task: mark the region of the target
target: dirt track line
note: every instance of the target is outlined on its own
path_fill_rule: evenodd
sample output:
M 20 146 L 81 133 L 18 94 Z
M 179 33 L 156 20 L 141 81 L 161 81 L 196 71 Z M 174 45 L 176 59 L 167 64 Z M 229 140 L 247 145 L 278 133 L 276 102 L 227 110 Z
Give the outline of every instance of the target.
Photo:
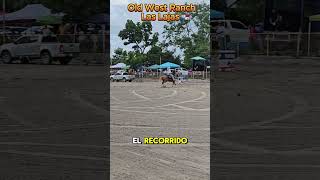
M 187 111 L 191 110 L 189 111 L 210 111 L 210 108 L 198 109 L 191 108 L 183 106 L 177 105 L 171 105 L 180 109 L 171 109 L 165 108 L 149 107 L 127 107 L 125 106 L 121 107 L 122 108 L 127 109 L 149 109 L 164 110 L 169 111 L 167 110 L 176 111 L 183 111 L 181 110 L 186 111 L 187 109 Z M 120 107 L 119 106 L 114 107 L 113 105 L 113 108 L 120 108 Z
M 8 130 L 0 131 L 0 133 L 36 133 L 44 131 L 46 132 L 50 130 L 50 131 L 65 130 L 80 128 L 90 128 L 90 126 L 97 127 L 101 127 L 101 125 L 106 125 L 110 123 L 106 121 L 107 122 L 90 123 L 81 124 L 68 126 L 60 126 L 52 127 L 36 128 L 24 129 L 12 130 Z
M 116 103 L 116 105 L 127 104 L 131 103 L 144 102 L 152 100 L 160 100 L 166 98 L 173 97 L 177 95 L 177 91 L 175 90 L 173 90 L 173 93 L 169 95 L 163 96 L 156 98 L 149 98 L 148 100 L 146 99 L 141 100 L 129 101 L 122 101 L 118 103 Z M 120 107 L 118 106 L 112 106 L 115 107 Z M 119 100 L 118 97 L 117 99 Z
M 195 99 L 184 101 L 176 103 L 169 104 L 158 106 L 154 106 L 157 108 L 161 107 L 172 106 L 180 104 L 193 102 L 201 100 L 205 98 L 206 96 L 207 98 L 207 94 L 205 92 L 201 92 L 202 95 L 199 97 Z
M 193 142 L 186 144 L 140 144 L 124 143 L 118 143 L 110 142 L 111 146 L 127 146 L 144 147 L 159 147 L 157 146 L 161 147 L 172 146 L 189 147 L 208 147 L 210 146 L 210 142 L 206 143 L 191 143 Z
M 211 137 L 215 143 L 219 144 L 223 146 L 228 147 L 232 149 L 239 150 L 237 151 L 233 151 L 232 153 L 243 154 L 273 154 L 285 156 L 295 156 L 302 155 L 300 156 L 307 155 L 305 156 L 314 155 L 320 155 L 320 151 L 312 151 L 312 149 L 311 148 L 305 149 L 285 150 L 274 150 L 266 149 L 262 147 L 257 147 L 244 144 L 236 143 L 218 138 L 213 138 Z M 228 153 L 231 153 L 231 152 L 229 149 Z M 219 151 L 222 152 L 224 151 Z
M 81 105 L 86 108 L 89 108 L 94 111 L 97 115 L 101 115 L 107 118 L 111 117 L 110 116 L 110 115 L 109 111 L 105 109 L 95 105 L 87 101 L 80 97 L 80 94 L 74 92 L 70 92 L 69 96 L 65 95 L 67 96 L 65 97 L 73 100 L 77 102 Z
M 132 93 L 136 96 L 147 101 L 150 101 L 151 99 L 142 95 L 141 95 L 135 92 L 137 91 L 134 90 L 130 92 Z
M 112 127 L 128 128 L 146 129 L 150 128 L 151 129 L 172 129 L 187 130 L 193 130 L 206 131 L 210 131 L 210 128 L 192 128 L 176 127 L 167 127 L 153 126 L 131 125 L 109 125 Z
M 106 158 L 86 156 L 67 155 L 61 155 L 48 153 L 40 152 L 31 152 L 25 151 L 7 150 L 0 150 L 0 153 L 4 153 L 13 154 L 22 155 L 39 156 L 53 158 L 70 159 L 86 160 L 97 161 L 108 161 L 108 159 Z
M 133 110 L 117 109 L 111 109 L 111 114 L 112 112 L 112 111 L 116 111 L 129 112 L 135 113 L 150 114 L 164 114 L 164 112 L 158 112 L 138 111 Z M 165 112 L 165 115 L 169 115 L 169 114 L 171 115 L 173 114 L 178 115 L 182 115 L 180 114 L 184 115 L 187 113 L 183 112 L 177 113 L 179 112 L 173 113 L 169 112 Z M 208 114 L 199 114 L 191 113 L 187 115 L 198 116 L 208 116 Z
M 292 99 L 295 105 L 293 110 L 292 111 L 281 116 L 258 122 L 251 123 L 247 125 L 245 125 L 230 127 L 225 128 L 225 129 L 214 132 L 215 134 L 219 134 L 224 133 L 237 131 L 245 129 L 250 129 L 265 125 L 266 124 L 267 124 L 284 120 L 288 119 L 300 114 L 304 113 L 308 111 L 308 103 L 304 100 L 306 99 L 293 95 L 291 96 L 293 97 Z M 282 94 L 281 92 L 264 88 L 266 90 L 280 94 Z
M 320 165 L 306 164 L 251 164 L 253 163 L 247 164 L 241 164 L 243 163 L 235 164 L 223 164 L 215 163 L 214 166 L 217 167 L 234 167 L 251 168 L 284 168 L 320 168 Z
M 41 143 L 25 142 L 0 142 L 0 145 L 20 145 L 27 146 L 25 145 L 36 146 L 44 146 L 61 147 L 69 147 L 86 148 L 103 149 L 105 149 L 109 147 L 107 146 L 92 145 L 82 144 L 57 144 Z

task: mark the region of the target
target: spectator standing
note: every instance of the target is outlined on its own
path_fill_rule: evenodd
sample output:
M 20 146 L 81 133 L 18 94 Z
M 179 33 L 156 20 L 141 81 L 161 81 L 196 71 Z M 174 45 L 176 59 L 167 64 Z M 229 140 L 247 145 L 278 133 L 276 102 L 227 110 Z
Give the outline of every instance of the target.
M 271 26 L 273 32 L 274 31 L 276 30 L 277 22 L 277 11 L 274 9 L 273 9 L 270 17 L 269 18 L 269 22 Z
M 283 29 L 283 18 L 280 13 L 277 13 L 276 26 L 276 31 L 282 31 Z
M 42 30 L 43 35 L 46 36 L 50 36 L 52 33 L 48 26 L 46 24 Z
M 224 23 L 219 23 L 218 28 L 217 26 L 216 34 L 219 44 L 219 49 L 221 50 L 225 50 L 226 48 L 226 43 L 225 34 L 225 30 Z
M 261 51 L 262 51 L 264 47 L 263 46 L 263 35 L 262 33 L 264 32 L 263 23 L 259 22 L 261 23 L 257 23 L 255 26 L 255 30 L 257 34 L 257 39 L 260 52 Z

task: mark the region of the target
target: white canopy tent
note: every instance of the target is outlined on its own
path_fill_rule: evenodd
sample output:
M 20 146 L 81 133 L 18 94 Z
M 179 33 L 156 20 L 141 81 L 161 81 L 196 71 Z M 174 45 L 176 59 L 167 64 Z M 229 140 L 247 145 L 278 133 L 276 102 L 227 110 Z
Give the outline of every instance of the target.
M 19 10 L 5 15 L 5 19 L 6 21 L 25 20 L 37 20 L 42 17 L 47 16 L 62 16 L 65 14 L 61 13 L 57 14 L 53 14 L 51 10 L 41 4 L 30 4 Z
M 112 69 L 123 69 L 127 67 L 127 65 L 123 63 L 119 63 L 110 67 Z

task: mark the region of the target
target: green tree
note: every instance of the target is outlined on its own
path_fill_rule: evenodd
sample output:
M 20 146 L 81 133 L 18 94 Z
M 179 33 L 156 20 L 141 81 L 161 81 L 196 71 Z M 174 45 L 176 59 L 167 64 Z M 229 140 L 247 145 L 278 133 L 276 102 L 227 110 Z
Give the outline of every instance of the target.
M 175 52 L 173 51 L 168 50 L 163 44 L 159 44 L 152 47 L 147 53 L 147 62 L 150 64 L 159 64 L 167 62 L 171 62 L 177 64 L 181 64 L 181 57 L 179 56 L 174 56 Z M 161 63 L 160 61 L 161 59 Z
M 162 63 L 169 62 L 173 63 L 178 64 L 180 65 L 181 63 L 181 59 L 179 55 L 177 56 L 174 55 L 174 51 L 166 50 L 167 51 L 163 52 L 162 57 Z
M 128 62 L 125 64 L 129 64 L 131 67 L 136 68 L 142 65 L 146 62 L 146 57 L 145 55 L 140 53 L 136 51 L 130 51 L 128 54 L 128 58 L 126 62 Z
M 122 63 L 126 63 L 128 57 L 128 53 L 124 50 L 121 48 L 117 48 L 116 50 L 115 48 L 114 54 L 112 58 L 112 63 L 114 64 L 122 62 Z
M 265 13 L 265 1 L 257 0 L 240 0 L 236 3 L 236 7 L 228 10 L 227 12 L 227 16 L 228 16 L 232 19 L 237 19 L 247 24 L 254 24 L 258 22 L 263 22 Z
M 147 53 L 147 61 L 148 63 L 153 65 L 154 64 L 160 64 L 160 59 L 162 55 L 162 48 L 159 46 L 156 45 L 152 47 L 151 48 Z
M 206 58 L 208 58 L 210 54 L 210 6 L 204 3 L 197 5 L 197 11 L 190 13 L 192 17 L 190 21 L 182 21 L 168 22 L 164 27 L 164 32 L 163 32 L 165 40 L 166 45 L 181 49 L 184 54 L 184 63 L 187 67 L 191 67 L 192 63 L 191 58 L 195 56 L 200 56 Z M 177 13 L 181 15 L 183 13 Z
M 211 1 L 211 6 L 212 6 L 214 10 L 223 11 L 224 11 L 225 7 L 226 9 L 226 5 L 225 1 L 227 0 L 215 0 Z
M 133 44 L 133 49 L 138 52 L 142 55 L 144 55 L 147 48 L 150 47 L 154 46 L 158 41 L 158 33 L 153 33 L 152 30 L 152 26 L 151 22 L 137 22 L 136 24 L 131 20 L 127 20 L 127 22 L 124 29 L 120 31 L 118 35 L 122 40 L 126 40 L 123 45 L 128 45 Z

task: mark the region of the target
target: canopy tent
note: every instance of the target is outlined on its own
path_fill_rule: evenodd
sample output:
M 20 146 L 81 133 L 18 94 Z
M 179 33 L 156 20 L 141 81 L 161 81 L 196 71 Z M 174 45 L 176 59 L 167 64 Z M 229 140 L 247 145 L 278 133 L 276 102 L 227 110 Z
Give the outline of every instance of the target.
M 309 17 L 309 21 L 312 21 L 310 22 L 315 21 L 320 21 L 320 14 L 316 15 L 313 15 Z
M 148 69 L 155 70 L 157 69 L 160 69 L 160 65 L 156 64 L 153 65 L 146 68 Z
M 52 15 L 51 10 L 47 8 L 41 4 L 31 4 L 24 7 L 24 8 L 14 12 L 6 14 L 5 16 L 5 20 L 7 21 L 24 20 L 36 20 L 41 17 L 43 16 L 47 16 Z
M 119 63 L 110 67 L 112 69 L 123 69 L 127 68 L 127 65 L 123 63 Z
M 190 59 L 193 59 L 191 60 L 198 61 L 206 61 L 206 59 L 199 56 L 197 56 Z
M 224 12 L 216 11 L 218 10 L 210 10 L 210 19 L 224 19 L 225 17 L 225 16 Z
M 206 61 L 206 59 L 199 56 L 197 56 L 192 58 L 191 58 L 193 66 L 194 67 L 195 66 L 195 61 L 199 62 L 199 61 L 203 62 L 199 64 L 201 64 L 201 66 L 203 66 L 205 70 L 206 64 L 207 59 Z M 196 63 L 197 64 L 198 64 L 200 63 Z
M 316 15 L 313 15 L 309 17 L 309 21 L 308 34 L 308 56 L 310 56 L 310 47 L 311 33 L 311 26 L 312 22 L 320 22 L 320 14 Z
M 175 64 L 170 62 L 167 62 L 160 65 L 161 70 L 162 69 L 171 68 L 180 68 L 180 65 Z

